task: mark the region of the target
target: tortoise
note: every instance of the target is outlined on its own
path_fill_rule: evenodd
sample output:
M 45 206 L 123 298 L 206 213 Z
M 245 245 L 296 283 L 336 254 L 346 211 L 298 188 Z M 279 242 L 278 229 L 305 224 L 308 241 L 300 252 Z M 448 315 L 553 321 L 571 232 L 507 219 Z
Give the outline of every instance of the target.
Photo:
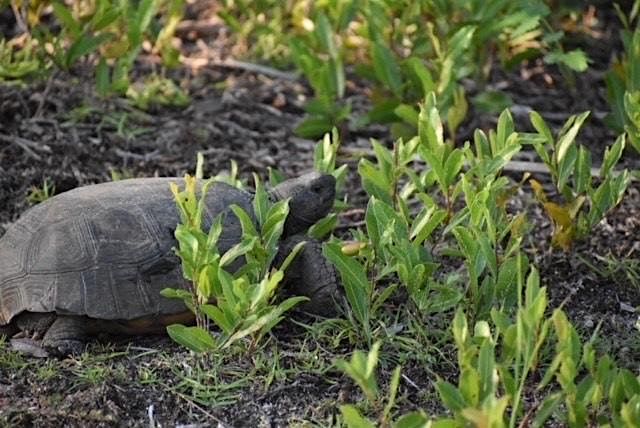
M 0 335 L 10 336 L 20 331 L 34 333 L 42 338 L 42 348 L 54 354 L 80 353 L 89 336 L 96 333 L 137 334 L 162 333 L 166 325 L 177 322 L 189 322 L 193 317 L 181 301 L 162 297 L 160 292 L 163 288 L 185 286 L 180 263 L 172 248 L 177 245 L 173 232 L 180 219 L 168 184 L 184 182 L 180 177 L 130 179 L 81 187 L 57 195 L 29 209 L 0 238 Z M 272 200 L 289 199 L 290 212 L 284 225 L 282 251 L 288 251 L 305 236 L 300 234 L 330 211 L 335 195 L 335 180 L 332 176 L 313 172 L 282 182 L 268 193 Z M 288 269 L 286 279 L 295 293 L 312 297 L 304 309 L 318 313 L 329 312 L 331 296 L 337 289 L 337 277 L 334 269 L 321 254 L 319 243 L 310 242 Z M 238 219 L 229 208 L 234 203 L 253 215 L 252 194 L 223 183 L 215 183 L 206 196 L 204 227 L 208 228 L 217 214 L 224 213 L 223 228 L 218 247 L 222 254 L 241 240 L 242 232 Z

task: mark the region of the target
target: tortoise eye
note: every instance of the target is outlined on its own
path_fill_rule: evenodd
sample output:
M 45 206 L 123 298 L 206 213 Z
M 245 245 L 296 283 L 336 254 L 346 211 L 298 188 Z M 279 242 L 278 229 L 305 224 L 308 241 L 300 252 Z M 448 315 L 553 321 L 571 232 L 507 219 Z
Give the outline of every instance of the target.
M 311 188 L 312 192 L 317 193 L 321 193 L 323 187 L 321 183 L 315 182 L 317 183 L 312 184 Z

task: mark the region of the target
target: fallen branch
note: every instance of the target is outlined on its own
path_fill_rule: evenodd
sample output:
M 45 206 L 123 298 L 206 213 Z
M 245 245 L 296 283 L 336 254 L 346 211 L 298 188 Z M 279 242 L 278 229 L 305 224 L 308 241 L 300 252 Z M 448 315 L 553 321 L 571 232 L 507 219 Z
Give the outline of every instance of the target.
M 282 71 L 274 68 L 258 64 L 234 60 L 234 59 L 217 60 L 212 58 L 198 58 L 182 57 L 181 60 L 182 63 L 193 68 L 201 68 L 205 66 L 232 69 L 236 69 L 259 74 L 275 78 L 292 81 L 295 81 L 299 79 L 298 73 Z
M 550 171 L 546 164 L 540 162 L 524 161 L 518 161 L 514 160 L 507 163 L 503 169 L 503 171 L 510 172 L 526 172 L 540 174 L 550 175 Z M 365 157 L 375 158 L 375 154 L 372 149 L 340 147 L 339 154 L 357 158 Z M 592 166 L 591 171 L 591 177 L 597 177 L 600 175 L 600 169 Z M 617 170 L 613 171 L 614 176 L 619 174 L 623 171 Z M 636 177 L 631 176 L 632 181 L 636 180 Z M 524 154 L 528 154 L 528 152 L 523 152 Z
M 2 141 L 19 146 L 27 154 L 37 161 L 41 161 L 42 157 L 35 152 L 37 151 L 50 154 L 52 152 L 50 148 L 46 145 L 41 145 L 33 141 L 17 136 L 13 136 L 4 134 L 0 134 L 0 141 Z

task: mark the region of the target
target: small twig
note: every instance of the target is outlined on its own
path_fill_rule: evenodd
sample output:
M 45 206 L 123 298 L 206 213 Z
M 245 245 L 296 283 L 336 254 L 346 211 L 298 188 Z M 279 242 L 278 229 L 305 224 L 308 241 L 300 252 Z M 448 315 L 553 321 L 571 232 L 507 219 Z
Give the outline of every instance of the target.
M 211 65 L 215 66 L 234 69 L 238 69 L 265 75 L 276 78 L 293 81 L 298 80 L 299 76 L 298 73 L 287 72 L 263 65 L 240 61 L 232 59 L 228 59 L 221 61 L 213 61 Z
M 16 23 L 20 29 L 23 33 L 28 33 L 29 29 L 23 17 L 23 11 L 19 10 L 19 7 L 17 2 L 10 2 L 14 15 L 16 22 Z M 25 9 L 26 9 L 27 2 L 22 4 L 24 10 Z
M 334 228 L 337 230 L 344 230 L 352 228 L 357 228 L 365 225 L 367 223 L 363 220 L 361 221 L 345 224 L 338 225 Z
M 503 169 L 503 171 L 512 172 L 527 172 L 550 175 L 549 169 L 546 164 L 539 162 L 513 160 L 508 162 Z M 346 156 L 367 157 L 374 158 L 375 154 L 372 149 L 340 147 L 339 154 Z M 591 170 L 591 176 L 596 177 L 600 175 L 600 169 L 593 167 Z M 615 177 L 623 171 L 617 170 L 613 170 L 612 172 Z M 635 177 L 630 177 L 633 182 Z
M 573 114 L 562 112 L 548 112 L 538 112 L 542 117 L 548 120 L 553 121 L 566 121 Z M 526 105 L 518 104 L 513 104 L 509 109 L 513 115 L 518 116 L 527 117 L 534 109 Z M 602 120 L 609 114 L 604 111 L 593 111 L 591 115 L 598 120 Z
M 297 379 L 296 381 L 292 382 L 292 383 L 280 386 L 271 390 L 267 391 L 260 396 L 259 401 L 263 400 L 269 397 L 292 388 L 298 387 L 300 383 Z
M 210 148 L 205 150 L 199 151 L 202 155 L 206 156 L 211 154 L 224 155 L 231 156 L 237 158 L 247 158 L 250 156 L 240 151 L 235 151 L 230 149 L 224 148 Z
M 209 58 L 192 58 L 186 57 L 181 59 L 184 64 L 193 67 L 200 67 L 203 65 L 207 65 L 212 67 L 216 67 L 232 69 L 237 69 L 249 72 L 260 74 L 271 77 L 285 80 L 296 81 L 299 77 L 298 73 L 287 72 L 263 65 L 230 59 L 220 60 Z
M 54 70 L 51 74 L 48 79 L 37 108 L 32 118 L 38 118 L 42 116 L 42 112 L 49 93 L 52 87 L 54 79 L 57 73 Z
M 24 150 L 27 154 L 33 158 L 38 161 L 42 160 L 41 156 L 36 153 L 35 150 L 46 153 L 51 153 L 51 149 L 47 145 L 42 146 L 37 143 L 27 139 L 20 137 L 16 136 L 12 136 L 4 134 L 0 134 L 0 140 L 5 142 L 15 144 Z
M 355 208 L 348 210 L 344 211 L 339 214 L 340 217 L 347 217 L 357 215 L 364 215 L 365 213 L 365 209 L 361 208 Z
M 202 407 L 188 397 L 184 394 L 176 390 L 172 390 L 177 396 L 185 401 L 194 407 L 212 420 L 217 422 L 219 426 L 225 427 L 224 422 L 212 414 L 208 412 Z
M 157 149 L 152 152 L 144 154 L 139 154 L 123 150 L 116 147 L 115 151 L 116 155 L 126 159 L 130 159 L 141 160 L 145 162 L 149 162 L 151 160 L 159 156 L 160 151 Z
M 177 25 L 176 30 L 176 35 L 184 35 L 191 32 L 194 32 L 200 35 L 213 35 L 217 34 L 222 26 L 221 23 L 213 22 L 205 22 L 190 20 L 184 20 Z
M 416 384 L 407 376 L 404 374 L 402 374 L 401 377 L 411 386 L 418 391 L 421 391 L 421 388 Z

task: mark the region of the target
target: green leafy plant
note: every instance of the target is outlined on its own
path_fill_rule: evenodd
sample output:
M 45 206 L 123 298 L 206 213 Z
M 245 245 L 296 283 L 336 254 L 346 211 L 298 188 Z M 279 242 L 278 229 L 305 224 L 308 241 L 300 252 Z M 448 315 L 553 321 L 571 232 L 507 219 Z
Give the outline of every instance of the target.
M 309 3 L 304 1 L 281 4 L 272 1 L 246 2 L 226 2 L 221 15 L 241 39 L 250 38 L 256 47 L 264 41 L 272 51 L 287 56 L 306 77 L 314 92 L 314 98 L 305 106 L 309 115 L 296 130 L 300 135 L 311 138 L 319 136 L 348 119 L 350 108 L 341 101 L 345 92 L 345 65 L 353 64 L 357 73 L 373 84 L 371 95 L 373 109 L 355 124 L 371 122 L 391 123 L 394 136 L 411 137 L 417 128 L 418 112 L 415 107 L 431 92 L 437 93 L 438 105 L 452 138 L 467 114 L 468 106 L 461 80 L 470 76 L 487 78 L 496 52 L 504 65 L 510 66 L 535 56 L 543 56 L 545 61 L 576 71 L 585 71 L 588 62 L 585 53 L 578 49 L 565 53 L 560 42 L 564 33 L 554 30 L 546 20 L 550 10 L 543 1 L 515 1 L 493 0 L 483 3 L 465 0 L 446 2 L 421 1 L 411 2 L 358 2 L 351 0 Z M 498 112 L 510 104 L 509 98 L 496 91 L 485 92 L 481 86 L 479 95 L 474 98 L 478 105 L 493 112 Z
M 532 268 L 525 282 L 523 273 L 517 276 L 518 292 L 517 310 L 513 318 L 498 308 L 492 309 L 490 320 L 477 321 L 472 330 L 462 309 L 457 310 L 452 322 L 451 331 L 457 350 L 457 364 L 459 372 L 456 384 L 440 378 L 434 382 L 442 404 L 449 410 L 451 416 L 429 418 L 422 410 L 395 417 L 392 412 L 398 388 L 400 368 L 396 368 L 391 379 L 387 404 L 381 412 L 382 397 L 379 391 L 375 370 L 379 359 L 380 343 L 376 343 L 367 355 L 355 350 L 349 362 L 341 360 L 335 364 L 357 383 L 374 410 L 380 413 L 376 424 L 364 416 L 355 405 L 342 405 L 340 409 L 346 425 L 352 427 L 392 426 L 397 427 L 430 426 L 462 427 L 467 426 L 508 427 L 530 426 L 541 427 L 551 422 L 572 427 L 598 425 L 610 423 L 614 426 L 634 426 L 639 420 L 640 378 L 626 369 L 620 369 L 607 355 L 598 358 L 590 341 L 584 344 L 562 310 L 557 308 L 548 316 L 548 300 L 545 287 L 541 287 L 538 272 Z M 526 400 L 525 393 L 534 387 L 538 398 L 532 404 Z M 543 370 L 544 376 L 536 375 Z
M 526 226 L 524 214 L 508 215 L 505 207 L 510 196 L 520 184 L 511 184 L 507 178 L 499 176 L 502 169 L 520 149 L 519 139 L 508 111 L 500 116 L 497 131 L 490 131 L 488 136 L 480 130 L 475 133 L 473 150 L 468 144 L 461 148 L 454 147 L 451 141 L 444 139 L 443 127 L 436 104 L 435 95 L 431 92 L 419 114 L 419 135 L 405 143 L 399 139 L 391 151 L 373 140 L 376 163 L 362 158 L 358 168 L 364 188 L 370 196 L 365 214 L 366 234 L 355 234 L 355 243 L 344 245 L 342 257 L 357 256 L 359 261 L 350 261 L 351 265 L 340 268 L 346 288 L 353 287 L 364 292 L 352 293 L 351 306 L 357 303 L 359 309 L 377 307 L 376 299 L 386 300 L 398 284 L 406 288 L 412 301 L 421 313 L 449 311 L 465 297 L 458 283 L 460 278 L 452 274 L 443 282 L 436 279 L 437 258 L 446 255 L 464 259 L 468 281 L 467 293 L 479 316 L 486 316 L 494 304 L 509 306 L 515 303 L 514 279 L 517 272 L 516 261 Z M 429 250 L 429 240 L 439 227 L 443 236 L 450 235 L 457 241 L 457 248 L 446 247 L 439 255 Z M 418 160 L 427 165 L 418 173 L 413 167 Z M 377 292 L 377 284 L 392 284 L 381 292 Z M 340 256 L 336 248 L 333 252 L 333 259 Z M 464 205 L 458 206 L 460 198 L 464 197 Z M 366 282 L 369 277 L 373 288 Z M 444 205 L 439 207 L 438 198 Z
M 574 427 L 585 426 L 612 421 L 616 427 L 637 419 L 638 411 L 633 408 L 639 397 L 640 385 L 638 378 L 626 370 L 619 370 L 608 356 L 596 359 L 595 352 L 589 343 L 582 345 L 578 335 L 561 309 L 555 309 L 550 317 L 544 318 L 548 303 L 545 288 L 539 286 L 538 272 L 532 269 L 524 288 L 524 299 L 519 303 L 516 318 L 512 321 L 500 311 L 494 310 L 491 315 L 495 333 L 487 321 L 476 322 L 472 334 L 461 310 L 457 312 L 452 327 L 457 348 L 460 373 L 457 386 L 443 380 L 437 381 L 437 388 L 443 402 L 454 414 L 455 426 L 462 426 L 467 422 L 477 425 L 517 427 L 526 421 L 537 427 L 543 426 L 552 418 L 559 423 Z M 537 390 L 543 397 L 533 406 L 526 406 L 524 395 L 528 380 L 547 359 L 545 352 L 553 342 L 556 347 L 544 376 L 538 383 Z M 556 378 L 555 390 L 551 389 L 551 381 Z M 559 410 L 562 403 L 566 410 Z
M 106 0 L 100 0 L 93 2 L 77 2 L 70 5 L 58 0 L 48 1 L 33 2 L 28 8 L 15 7 L 16 19 L 25 26 L 27 41 L 31 36 L 38 41 L 38 50 L 45 56 L 59 69 L 67 71 L 83 60 L 89 63 L 95 63 L 96 86 L 101 96 L 114 93 L 125 94 L 130 87 L 129 74 L 134 62 L 140 53 L 145 40 L 150 40 L 154 50 L 161 55 L 165 66 L 176 66 L 179 52 L 171 45 L 171 39 L 177 25 L 182 16 L 184 4 L 184 0 L 149 0 L 135 1 L 125 0 L 114 3 Z M 52 27 L 41 22 L 40 16 L 50 5 L 53 13 L 60 26 L 60 32 L 52 32 Z M 163 12 L 164 27 L 154 28 L 155 15 Z M 28 68 L 23 61 L 22 65 L 13 70 L 13 75 L 18 71 L 23 74 Z M 39 64 L 45 63 L 42 59 Z
M 531 184 L 538 199 L 543 205 L 547 214 L 554 223 L 553 244 L 565 250 L 569 250 L 574 240 L 584 237 L 605 215 L 608 211 L 619 203 L 630 182 L 628 170 L 618 171 L 614 169 L 623 153 L 626 140 L 624 135 L 620 136 L 613 145 L 606 149 L 599 172 L 600 184 L 593 183 L 590 152 L 586 148 L 577 145 L 575 140 L 582 125 L 588 116 L 588 112 L 570 117 L 555 138 L 540 115 L 532 111 L 530 119 L 538 134 L 521 134 L 524 142 L 532 145 L 539 156 L 549 169 L 552 179 L 559 194 L 564 200 L 564 204 L 550 201 L 539 182 L 531 179 Z
M 127 96 L 132 100 L 134 105 L 143 110 L 147 110 L 153 106 L 162 106 L 185 107 L 190 103 L 190 99 L 183 89 L 176 85 L 172 80 L 156 75 L 151 75 L 146 78 L 144 82 L 129 86 L 127 92 Z
M 287 59 L 290 54 L 288 40 L 291 32 L 304 27 L 308 7 L 305 1 L 283 2 L 276 0 L 225 0 L 220 2 L 218 14 L 232 31 L 232 35 L 236 42 L 233 48 L 236 56 L 247 56 L 278 64 L 288 63 Z
M 42 62 L 40 57 L 39 59 L 37 48 L 32 40 L 27 40 L 23 46 L 18 46 L 17 41 L 8 41 L 4 39 L 0 39 L 0 82 L 9 82 L 26 79 L 31 76 L 36 76 L 43 71 L 40 69 Z
M 380 392 L 377 384 L 376 367 L 378 363 L 380 342 L 375 342 L 368 354 L 357 350 L 353 352 L 350 361 L 342 360 L 336 361 L 336 366 L 355 381 L 365 395 L 369 404 L 379 411 L 379 416 L 376 424 L 362 415 L 356 406 L 348 404 L 339 407 L 344 421 L 349 428 L 364 427 L 387 427 L 391 425 L 391 413 L 394 407 L 400 379 L 401 367 L 397 366 L 393 372 L 389 387 L 386 406 L 382 407 L 384 397 Z M 427 419 L 423 412 L 415 412 L 403 416 L 392 425 L 399 428 L 421 426 L 427 423 Z
M 41 187 L 32 186 L 28 192 L 27 199 L 30 204 L 37 204 L 45 201 L 52 197 L 55 193 L 55 184 L 46 177 L 43 182 Z
M 631 145 L 640 153 L 640 143 L 638 137 L 640 130 L 640 120 L 638 112 L 640 108 L 639 100 L 640 96 L 640 30 L 637 19 L 640 2 L 635 1 L 628 15 L 622 12 L 619 6 L 615 5 L 618 16 L 623 26 L 621 37 L 624 48 L 624 53 L 621 58 L 614 62 L 605 77 L 607 89 L 608 100 L 612 110 L 606 121 L 609 126 L 618 132 L 627 132 Z
M 168 334 L 177 342 L 196 352 L 208 351 L 219 348 L 225 348 L 247 336 L 251 337 L 250 349 L 283 318 L 282 314 L 307 298 L 291 297 L 277 304 L 273 303 L 278 284 L 283 280 L 284 271 L 301 248 L 303 243 L 298 244 L 279 268 L 271 268 L 288 210 L 288 200 L 280 201 L 270 206 L 267 194 L 258 181 L 254 206 L 258 228 L 249 215 L 238 206 L 232 206 L 233 211 L 240 221 L 243 231 L 242 240 L 223 254 L 218 253 L 217 243 L 222 231 L 222 216 L 217 216 L 207 234 L 202 229 L 202 221 L 206 192 L 216 182 L 209 180 L 202 185 L 201 196 L 197 195 L 198 180 L 188 175 L 185 179 L 185 190 L 180 191 L 174 183 L 172 189 L 182 220 L 175 232 L 180 247 L 175 251 L 181 259 L 184 277 L 190 282 L 190 290 L 180 289 L 165 289 L 162 294 L 166 297 L 182 299 L 196 316 L 197 326 L 189 327 L 178 324 L 167 326 Z M 233 274 L 229 272 L 232 262 L 243 256 L 247 262 Z M 208 321 L 213 321 L 222 333 L 216 340 L 207 329 Z
M 303 73 L 313 89 L 315 98 L 304 106 L 309 115 L 296 129 L 296 133 L 304 137 L 310 138 L 322 135 L 343 122 L 349 117 L 351 109 L 349 105 L 344 105 L 340 100 L 344 97 L 345 89 L 345 73 L 341 51 L 336 42 L 336 36 L 328 17 L 324 13 L 319 12 L 311 29 L 305 35 L 292 38 L 290 45 L 292 59 L 296 65 Z
M 326 133 L 321 141 L 315 146 L 314 155 L 314 169 L 319 172 L 333 175 L 336 180 L 336 191 L 339 195 L 344 185 L 347 172 L 347 165 L 342 165 L 338 167 L 336 164 L 338 151 L 340 146 L 340 137 L 337 128 L 333 128 L 331 133 Z M 330 214 L 313 225 L 308 232 L 309 236 L 319 239 L 326 237 L 334 230 L 338 223 L 338 212 L 330 212 Z M 343 209 L 345 204 L 337 199 L 334 207 L 336 211 Z
M 475 131 L 473 149 L 469 146 L 464 147 L 465 159 L 469 169 L 459 178 L 459 186 L 464 197 L 464 208 L 458 210 L 452 219 L 448 228 L 455 237 L 460 255 L 463 257 L 469 278 L 469 296 L 475 307 L 476 314 L 484 320 L 493 306 L 512 307 L 516 303 L 515 280 L 517 273 L 517 260 L 520 254 L 520 246 L 527 227 L 525 213 L 509 214 L 506 207 L 511 196 L 522 183 L 513 183 L 501 174 L 502 170 L 521 147 L 510 113 L 506 110 L 500 115 L 496 131 L 490 130 L 488 135 L 479 129 Z

